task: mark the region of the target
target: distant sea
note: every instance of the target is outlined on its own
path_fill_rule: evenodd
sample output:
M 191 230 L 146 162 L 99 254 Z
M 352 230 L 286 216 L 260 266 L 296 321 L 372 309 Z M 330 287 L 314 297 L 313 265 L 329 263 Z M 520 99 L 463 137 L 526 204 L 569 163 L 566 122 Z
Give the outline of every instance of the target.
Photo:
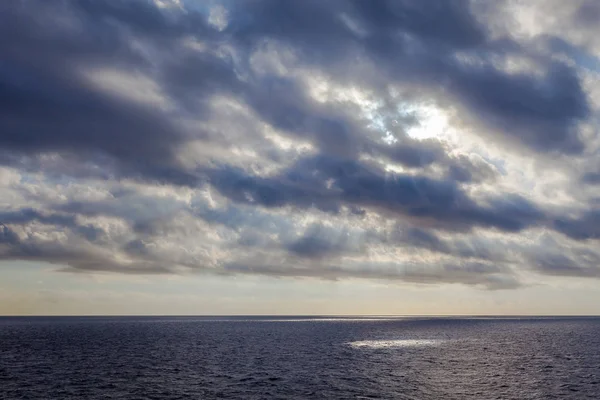
M 458 318 L 381 317 L 377 318 L 283 317 L 0 317 L 0 399 L 330 399 L 600 399 L 600 318 L 588 317 L 556 318 Z

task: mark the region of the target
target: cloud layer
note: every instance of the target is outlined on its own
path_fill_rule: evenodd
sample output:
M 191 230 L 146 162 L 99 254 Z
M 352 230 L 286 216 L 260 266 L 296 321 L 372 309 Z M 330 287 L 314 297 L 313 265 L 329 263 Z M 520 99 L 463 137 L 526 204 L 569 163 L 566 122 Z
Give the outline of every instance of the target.
M 595 2 L 433 1 L 426 5 L 411 1 L 287 1 L 195 2 L 183 0 L 66 1 L 18 0 L 0 4 L 0 258 L 42 261 L 59 264 L 74 272 L 257 274 L 330 279 L 369 278 L 424 284 L 458 283 L 491 289 L 504 289 L 542 282 L 545 276 L 600 277 L 600 179 L 598 121 L 600 44 L 594 23 L 585 23 L 593 11 L 600 12 Z

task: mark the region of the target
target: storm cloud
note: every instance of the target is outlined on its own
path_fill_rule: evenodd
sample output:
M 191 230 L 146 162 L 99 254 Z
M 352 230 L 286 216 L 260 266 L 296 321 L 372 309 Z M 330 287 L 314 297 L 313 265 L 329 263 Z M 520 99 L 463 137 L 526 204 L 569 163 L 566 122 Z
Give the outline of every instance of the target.
M 528 7 L 510 2 L 452 1 L 286 1 L 88 0 L 20 0 L 0 3 L 0 259 L 57 263 L 61 271 L 77 272 L 254 274 L 290 278 L 371 279 L 412 284 L 463 284 L 488 289 L 514 289 L 551 276 L 599 278 L 595 248 L 600 240 L 597 107 L 600 42 L 593 26 L 581 22 L 592 4 L 583 1 L 557 7 L 552 0 L 535 1 Z M 561 28 L 539 16 L 554 7 L 563 16 Z M 518 17 L 523 14 L 538 16 L 537 26 Z

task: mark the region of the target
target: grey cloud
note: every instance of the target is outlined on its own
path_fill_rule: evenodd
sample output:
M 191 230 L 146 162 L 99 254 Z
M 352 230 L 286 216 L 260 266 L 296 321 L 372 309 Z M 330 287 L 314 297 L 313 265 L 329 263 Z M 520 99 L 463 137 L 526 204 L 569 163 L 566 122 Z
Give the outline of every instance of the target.
M 554 223 L 555 228 L 562 233 L 573 239 L 580 240 L 600 239 L 600 210 L 591 210 L 586 212 L 585 212 L 580 216 L 576 218 L 563 218 L 557 219 Z
M 600 172 L 588 172 L 583 175 L 582 180 L 584 183 L 596 185 L 596 184 L 600 184 Z
M 422 141 L 414 140 L 402 134 L 397 142 L 393 144 L 382 143 L 382 132 L 375 132 L 367 126 L 371 123 L 349 114 L 353 109 L 343 104 L 335 106 L 318 104 L 307 96 L 305 88 L 300 87 L 297 82 L 287 79 L 269 77 L 267 80 L 259 80 L 254 88 L 246 89 L 245 100 L 264 120 L 298 138 L 311 140 L 323 152 L 341 157 L 353 158 L 362 153 L 384 158 L 408 167 L 422 167 L 435 163 L 445 164 L 448 162 L 445 150 L 439 141 L 432 140 Z
M 464 67 L 453 61 L 453 52 L 464 49 L 485 53 L 498 51 L 469 9 L 469 2 L 437 2 L 425 8 L 409 2 L 380 2 L 368 5 L 361 2 L 333 2 L 329 4 L 314 2 L 247 2 L 234 9 L 228 29 L 220 34 L 209 26 L 201 15 L 191 12 L 170 19 L 150 2 L 129 1 L 117 6 L 108 2 L 67 2 L 56 8 L 43 4 L 43 9 L 54 15 L 61 11 L 75 21 L 78 34 L 67 34 L 61 26 L 49 19 L 40 23 L 31 11 L 40 2 L 31 1 L 16 5 L 6 5 L 4 35 L 13 38 L 1 45 L 8 56 L 1 70 L 3 126 L 0 142 L 4 147 L 26 153 L 42 151 L 103 152 L 117 158 L 128 169 L 176 183 L 195 183 L 194 175 L 180 169 L 172 153 L 185 142 L 186 136 L 167 114 L 100 93 L 74 74 L 82 59 L 100 65 L 115 65 L 129 58 L 136 68 L 148 70 L 154 62 L 132 47 L 132 35 L 137 35 L 163 51 L 166 58 L 153 75 L 172 93 L 172 100 L 183 106 L 195 98 L 193 113 L 199 115 L 207 110 L 197 107 L 213 93 L 227 92 L 241 97 L 266 120 L 279 127 L 312 135 L 324 151 L 335 152 L 344 147 L 349 151 L 376 151 L 406 165 L 419 167 L 439 160 L 444 152 L 439 148 L 415 144 L 381 147 L 364 140 L 363 129 L 350 119 L 324 114 L 299 91 L 296 84 L 271 78 L 250 84 L 241 82 L 234 70 L 244 64 L 233 64 L 208 53 L 193 56 L 172 50 L 174 41 L 192 34 L 210 43 L 230 41 L 243 58 L 261 39 L 273 37 L 294 48 L 316 54 L 322 49 L 322 57 L 308 57 L 306 61 L 328 68 L 327 57 L 343 60 L 355 49 L 372 59 L 393 79 L 416 82 L 426 86 L 448 80 L 450 93 L 472 111 L 517 140 L 542 150 L 581 151 L 581 143 L 573 131 L 575 122 L 588 116 L 587 103 L 577 78 L 565 65 L 550 64 L 543 78 L 522 75 L 509 75 L 484 62 L 484 67 Z M 356 37 L 340 17 L 345 12 L 367 31 L 367 38 Z M 411 36 L 409 42 L 397 42 L 394 34 L 402 32 Z M 29 20 L 37 28 L 27 33 L 22 28 Z M 122 50 L 116 53 L 103 45 L 107 42 Z M 412 50 L 411 40 L 415 42 L 419 51 Z M 54 48 L 54 54 L 38 51 Z M 25 57 L 19 48 L 29 49 Z M 65 68 L 73 73 L 64 75 Z M 283 23 L 289 19 L 296 23 Z
M 519 143 L 541 152 L 554 151 L 579 154 L 584 148 L 575 125 L 589 116 L 590 112 L 587 99 L 577 75 L 571 67 L 548 58 L 544 62 L 544 74 L 540 76 L 527 73 L 509 73 L 500 69 L 491 62 L 491 56 L 505 57 L 514 54 L 541 59 L 538 55 L 519 45 L 511 38 L 492 40 L 470 10 L 468 2 L 435 2 L 424 7 L 408 2 L 381 2 L 371 3 L 356 2 L 354 7 L 348 7 L 349 2 L 334 5 L 311 2 L 276 2 L 268 7 L 263 2 L 259 8 L 252 2 L 238 14 L 240 19 L 253 21 L 237 32 L 244 43 L 252 38 L 256 41 L 265 37 L 275 37 L 302 51 L 304 62 L 327 66 L 334 80 L 337 73 L 346 78 L 350 60 L 359 54 L 375 62 L 381 75 L 399 82 L 419 83 L 423 87 L 429 88 L 432 96 L 440 86 L 448 93 L 449 98 L 462 104 L 466 112 L 505 139 Z M 364 37 L 357 37 L 341 18 L 342 12 L 350 15 L 365 32 Z M 467 52 L 479 62 L 464 65 L 456 56 L 458 51 Z M 281 22 L 292 18 L 295 23 L 285 24 Z M 376 79 L 372 78 L 372 85 L 377 86 Z M 365 82 L 358 76 L 356 82 Z
M 0 213 L 0 221 L 5 224 L 22 224 L 34 221 L 38 221 L 44 224 L 67 226 L 71 226 L 76 224 L 75 219 L 72 215 L 51 214 L 45 215 L 33 209 L 29 208 L 30 209 L 23 209 L 16 211 Z
M 592 207 L 575 217 L 557 208 L 551 213 L 525 195 L 493 191 L 487 186 L 504 176 L 485 159 L 438 139 L 416 140 L 406 133 L 419 121 L 398 111 L 399 104 L 428 102 L 452 111 L 458 122 L 504 150 L 523 146 L 531 157 L 557 152 L 570 157 L 585 157 L 589 144 L 579 132 L 579 123 L 589 121 L 593 111 L 578 68 L 559 59 L 564 56 L 595 69 L 584 47 L 546 35 L 527 42 L 511 36 L 494 37 L 468 1 L 434 1 L 423 4 L 413 1 L 250 1 L 229 3 L 228 25 L 221 31 L 210 25 L 202 12 L 160 9 L 153 1 L 68 0 L 59 2 L 25 0 L 0 3 L 0 162 L 23 174 L 20 186 L 33 174 L 51 188 L 56 181 L 73 181 L 92 185 L 133 180 L 167 193 L 176 185 L 193 191 L 190 201 L 139 192 L 112 190 L 109 200 L 50 200 L 25 196 L 26 204 L 0 208 L 0 259 L 18 258 L 67 264 L 70 271 L 106 270 L 133 273 L 169 273 L 180 267 L 195 271 L 266 274 L 276 276 L 386 279 L 417 283 L 459 283 L 491 289 L 519 287 L 519 277 L 508 265 L 520 256 L 541 274 L 593 276 L 593 254 L 523 255 L 523 248 L 504 248 L 486 235 L 525 235 L 528 229 L 545 228 L 561 232 L 570 240 L 591 243 L 600 236 L 598 212 Z M 147 78 L 166 103 L 161 105 L 115 93 L 90 80 L 87 74 L 105 69 Z M 312 74 L 340 87 L 360 89 L 377 101 L 372 117 L 364 117 L 358 104 L 338 99 L 315 100 L 308 82 Z M 401 247 L 408 252 L 432 252 L 443 261 L 431 265 L 368 263 L 368 251 L 379 246 Z M 277 73 L 251 64 L 253 55 L 268 42 L 296 56 Z M 107 216 L 125 226 L 119 235 L 108 235 L 102 226 L 80 221 Z M 508 71 L 499 65 L 514 55 L 532 62 L 537 70 Z M 68 239 L 43 241 L 22 232 L 34 224 Z M 267 134 L 272 128 L 292 143 L 287 150 Z M 373 221 L 388 221 L 403 228 L 391 234 Z M 238 112 L 216 102 L 219 98 L 233 99 Z M 597 183 L 597 173 L 588 169 L 583 183 Z M 306 229 L 302 216 L 321 221 Z M 197 194 L 201 189 L 215 195 L 209 202 Z M 250 160 L 226 152 L 230 145 Z M 398 174 L 384 169 L 390 164 L 405 171 Z M 183 157 L 198 147 L 202 154 Z M 309 142 L 309 150 L 293 146 Z
M 448 179 L 460 182 L 465 182 L 469 183 L 474 182 L 492 182 L 498 177 L 499 173 L 495 167 L 480 158 L 472 158 L 464 155 L 460 155 L 454 158 L 448 169 Z
M 575 252 L 559 253 L 551 249 L 544 249 L 544 250 L 534 254 L 529 259 L 536 271 L 543 274 L 556 276 L 577 277 L 583 277 L 600 278 L 600 269 L 598 265 L 600 258 L 597 254 L 593 253 L 585 255 L 580 252 Z
M 4 224 L 0 223 L 0 227 L 2 228 L 0 232 L 1 233 L 0 238 L 0 244 L 10 245 L 14 245 L 19 243 L 19 238 L 17 234 Z
M 476 263 L 429 265 L 374 263 L 353 268 L 328 265 L 321 265 L 317 267 L 309 266 L 302 266 L 286 268 L 263 262 L 258 263 L 246 262 L 226 264 L 224 270 L 230 273 L 254 274 L 281 277 L 308 277 L 335 280 L 347 278 L 364 278 L 424 284 L 442 284 L 446 283 L 471 285 L 491 290 L 502 289 L 513 289 L 520 286 L 518 281 L 509 270 L 492 264 Z
M 160 198 L 125 192 L 120 194 L 117 192 L 113 197 L 102 201 L 81 201 L 77 202 L 73 201 L 52 206 L 57 210 L 71 214 L 90 216 L 111 216 L 131 221 L 134 223 L 142 223 L 149 220 L 156 219 L 173 214 L 180 210 L 187 208 L 187 205 L 182 202 L 169 197 Z
M 242 171 L 226 168 L 209 172 L 211 184 L 225 196 L 236 202 L 273 208 L 291 205 L 301 208 L 315 207 L 323 211 L 338 212 L 341 204 L 370 208 L 423 220 L 442 229 L 469 229 L 474 226 L 491 227 L 506 231 L 516 232 L 540 222 L 545 218 L 543 212 L 527 200 L 516 195 L 493 198 L 488 206 L 477 205 L 454 181 L 435 180 L 426 177 L 397 174 L 386 174 L 375 167 L 369 167 L 357 162 L 320 156 L 301 160 L 283 175 L 272 177 L 257 177 L 248 175 Z
M 397 226 L 392 232 L 384 241 L 386 244 L 405 247 L 409 250 L 426 250 L 431 252 L 443 254 L 466 260 L 476 260 L 500 263 L 505 263 L 511 260 L 511 252 L 519 252 L 520 250 L 506 243 L 487 239 L 474 234 L 463 237 L 453 237 L 449 239 L 443 239 L 438 236 L 435 231 L 416 227 L 404 226 Z
M 82 31 L 75 35 L 61 34 L 48 44 L 48 33 L 66 28 L 45 21 L 27 35 L 16 24 L 5 24 L 5 35 L 17 38 L 3 45 L 9 57 L 2 68 L 4 127 L 0 142 L 4 147 L 29 154 L 42 151 L 105 153 L 118 160 L 118 166 L 129 175 L 193 185 L 198 183 L 197 175 L 180 167 L 172 155 L 188 138 L 171 120 L 170 115 L 99 92 L 75 75 L 83 57 L 100 66 L 113 64 L 128 59 L 139 69 L 148 70 L 155 61 L 131 47 L 132 39 L 139 36 L 161 50 L 166 58 L 152 75 L 170 94 L 173 101 L 198 116 L 208 110 L 200 105 L 213 94 L 226 92 L 242 98 L 267 121 L 288 131 L 312 137 L 323 151 L 347 156 L 363 152 L 379 154 L 407 166 L 419 167 L 444 160 L 444 149 L 432 143 L 416 143 L 404 138 L 395 146 L 383 146 L 370 140 L 361 122 L 327 108 L 321 109 L 303 93 L 295 81 L 271 78 L 241 82 L 234 70 L 245 65 L 228 62 L 208 52 L 192 54 L 173 50 L 174 41 L 192 34 L 210 43 L 230 41 L 242 57 L 248 55 L 256 41 L 273 36 L 300 51 L 310 44 L 312 53 L 321 48 L 324 56 L 347 58 L 332 48 L 357 49 L 377 62 L 383 70 L 396 66 L 418 64 L 420 68 L 403 67 L 388 76 L 401 81 L 408 79 L 428 85 L 443 76 L 451 78 L 450 92 L 472 109 L 481 108 L 477 115 L 488 115 L 491 123 L 533 146 L 561 146 L 566 151 L 580 149 L 576 135 L 568 134 L 575 121 L 586 116 L 586 102 L 576 78 L 563 66 L 550 66 L 546 81 L 537 81 L 532 77 L 507 75 L 491 66 L 473 70 L 449 61 L 454 50 L 494 51 L 495 45 L 488 43 L 483 27 L 470 12 L 468 2 L 438 2 L 425 9 L 410 3 L 388 2 L 372 5 L 339 2 L 326 5 L 314 2 L 246 3 L 235 9 L 228 29 L 222 35 L 208 26 L 202 16 L 193 12 L 170 18 L 149 2 L 130 1 L 118 6 L 105 2 L 65 2 L 60 11 L 81 24 L 73 24 Z M 27 2 L 20 6 L 6 6 L 6 20 L 37 21 L 30 9 L 38 2 Z M 392 38 L 395 32 L 406 32 L 424 50 L 414 53 L 406 43 L 393 52 L 384 54 L 380 50 L 398 44 Z M 342 12 L 346 12 L 368 31 L 368 38 L 357 38 L 341 19 Z M 49 48 L 54 44 L 61 59 L 40 52 L 35 63 L 16 50 L 24 45 L 33 55 L 37 48 Z M 472 176 L 462 168 L 452 165 L 451 176 L 464 180 Z M 122 52 L 116 55 L 102 45 L 111 40 Z M 326 68 L 325 60 L 308 58 L 307 62 L 318 62 Z M 57 14 L 60 10 L 44 5 L 48 13 Z M 279 23 L 291 17 L 297 24 Z M 99 33 L 107 39 L 91 41 Z M 67 77 L 63 72 L 66 68 L 72 72 Z M 327 41 L 335 39 L 335 46 Z
M 70 214 L 59 214 L 55 213 L 45 214 L 30 208 L 14 211 L 4 212 L 0 212 L 0 223 L 4 224 L 5 234 L 9 237 L 13 237 L 6 225 L 25 225 L 32 222 L 38 222 L 42 224 L 66 228 L 70 229 L 90 241 L 96 240 L 105 233 L 103 230 L 90 224 L 82 224 L 78 223 L 74 215 Z
M 127 100 L 98 89 L 81 74 L 87 68 L 112 68 L 119 70 L 148 71 L 153 61 L 134 46 L 136 35 L 141 35 L 155 47 L 170 48 L 173 39 L 191 31 L 200 34 L 207 31 L 200 18 L 169 23 L 165 15 L 151 2 L 127 1 L 118 5 L 107 2 L 88 1 L 55 3 L 23 1 L 3 5 L 0 50 L 4 55 L 0 70 L 0 149 L 13 153 L 5 161 L 16 163 L 15 155 L 29 156 L 45 152 L 59 152 L 83 162 L 91 159 L 100 163 L 100 169 L 115 168 L 116 176 L 122 175 L 154 181 L 196 185 L 198 178 L 180 166 L 174 154 L 186 139 L 184 131 L 167 112 Z
M 337 255 L 348 255 L 357 254 L 366 250 L 366 235 L 341 229 L 336 229 L 332 227 L 328 227 L 318 224 L 314 224 L 299 238 L 295 240 L 286 247 L 288 251 L 300 257 L 307 258 L 317 258 L 331 257 Z
M 393 235 L 393 241 L 402 244 L 406 244 L 421 249 L 425 249 L 436 252 L 445 253 L 450 253 L 451 250 L 447 243 L 446 243 L 431 232 L 420 228 L 410 227 L 412 228 L 396 230 Z
M 418 141 L 407 138 L 401 138 L 401 140 L 393 145 L 385 144 L 376 144 L 369 147 L 372 153 L 381 155 L 392 161 L 408 167 L 416 167 L 414 168 L 425 167 L 435 163 L 446 164 L 450 164 L 452 169 L 452 162 L 448 158 L 444 148 L 440 145 L 439 141 L 431 140 Z

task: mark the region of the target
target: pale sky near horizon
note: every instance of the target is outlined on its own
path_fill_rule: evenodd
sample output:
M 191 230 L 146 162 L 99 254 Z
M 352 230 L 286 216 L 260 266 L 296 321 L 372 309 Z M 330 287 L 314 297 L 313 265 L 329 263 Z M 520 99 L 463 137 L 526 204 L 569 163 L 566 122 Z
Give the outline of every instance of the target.
M 183 276 L 158 276 L 146 275 L 124 276 L 112 273 L 86 274 L 57 273 L 54 265 L 16 261 L 0 263 L 0 315 L 412 315 L 600 315 L 600 292 L 595 282 L 584 282 L 559 280 L 540 286 L 508 291 L 488 291 L 460 285 L 419 285 L 380 281 L 352 280 L 332 281 L 309 278 L 296 279 L 268 277 L 218 277 L 209 275 Z
M 0 3 L 0 84 L 0 315 L 238 315 L 245 314 L 362 315 L 600 315 L 600 168 L 600 2 L 581 0 L 455 0 L 451 1 L 175 0 L 17 0 Z

